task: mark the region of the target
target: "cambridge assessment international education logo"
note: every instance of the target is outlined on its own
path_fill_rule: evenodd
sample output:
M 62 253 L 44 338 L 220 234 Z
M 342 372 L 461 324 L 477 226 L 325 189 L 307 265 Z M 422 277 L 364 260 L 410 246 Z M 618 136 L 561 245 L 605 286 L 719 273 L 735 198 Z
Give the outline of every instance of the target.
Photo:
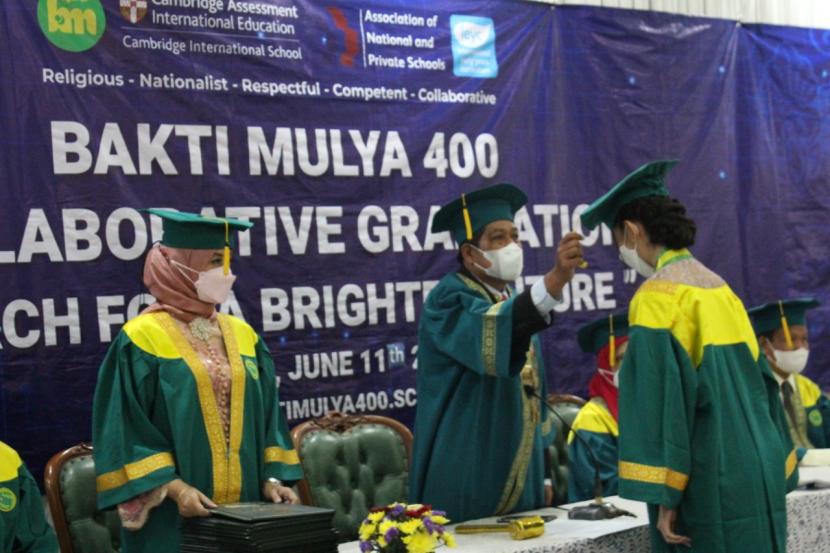
M 135 24 L 139 22 L 144 18 L 148 11 L 148 0 L 119 0 L 119 6 L 121 15 L 132 24 Z
M 498 63 L 496 55 L 495 42 L 496 35 L 494 21 L 488 17 L 458 15 L 450 15 L 454 75 L 462 77 L 489 78 L 497 77 L 498 71 Z
M 37 7 L 37 18 L 43 33 L 53 45 L 63 50 L 77 52 L 88 50 L 98 43 L 104 32 L 106 24 L 106 18 L 100 0 L 39 0 Z

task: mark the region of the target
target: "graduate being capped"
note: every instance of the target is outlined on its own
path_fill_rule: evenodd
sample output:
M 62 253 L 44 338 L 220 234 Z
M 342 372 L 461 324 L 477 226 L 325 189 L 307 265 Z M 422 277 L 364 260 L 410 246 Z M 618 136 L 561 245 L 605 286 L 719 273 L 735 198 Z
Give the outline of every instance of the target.
M 807 311 L 820 306 L 819 302 L 811 297 L 798 299 L 781 300 L 757 306 L 749 310 L 762 349 L 778 384 L 791 438 L 796 446 L 800 461 L 810 449 L 830 447 L 830 402 L 816 383 L 802 374 L 807 365 L 810 351 Z
M 563 237 L 544 277 L 519 294 L 512 286 L 523 270 L 523 252 L 513 217 L 528 200 L 523 192 L 512 184 L 501 184 L 462 194 L 440 209 L 433 220 L 432 232 L 449 231 L 459 245 L 458 268 L 445 276 L 429 294 L 420 319 L 417 382 L 418 398 L 409 500 L 447 511 L 450 518 L 458 521 L 542 507 L 553 490 L 545 487 L 545 448 L 553 439 L 552 425 L 539 398 L 547 394 L 546 376 L 537 334 L 554 323 L 553 310 L 564 287 L 582 261 L 581 236 L 573 232 Z
M 696 227 L 680 202 L 669 197 L 665 180 L 676 161 L 658 161 L 646 164 L 625 177 L 581 214 L 583 226 L 591 229 L 603 222 L 611 229 L 623 262 L 646 279 L 629 303 L 629 343 L 619 375 L 619 496 L 648 503 L 654 552 L 683 551 L 722 553 L 741 551 L 784 553 L 786 546 L 786 491 L 797 484 L 796 457 L 776 394 L 775 381 L 762 357 L 744 306 L 725 281 L 697 260 L 688 249 L 694 243 Z
M 627 346 L 628 323 L 626 311 L 602 317 L 583 326 L 577 332 L 578 343 L 584 352 L 594 354 L 596 361 L 596 373 L 589 382 L 588 389 L 590 399 L 579 411 L 572 425 L 572 431 L 568 436 L 569 454 L 568 502 L 572 502 L 595 498 L 595 471 L 599 470 L 603 496 L 618 495 L 618 402 L 619 394 L 618 387 L 619 371 Z

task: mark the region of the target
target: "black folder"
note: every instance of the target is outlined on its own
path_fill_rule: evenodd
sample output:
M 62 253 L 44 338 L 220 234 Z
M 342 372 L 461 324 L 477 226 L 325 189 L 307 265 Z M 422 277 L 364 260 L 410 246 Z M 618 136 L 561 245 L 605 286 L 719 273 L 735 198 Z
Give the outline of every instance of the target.
M 211 517 L 184 519 L 182 528 L 183 536 L 181 553 L 336 553 L 339 535 L 332 527 L 333 510 L 305 506 L 256 502 L 223 505 L 211 510 Z

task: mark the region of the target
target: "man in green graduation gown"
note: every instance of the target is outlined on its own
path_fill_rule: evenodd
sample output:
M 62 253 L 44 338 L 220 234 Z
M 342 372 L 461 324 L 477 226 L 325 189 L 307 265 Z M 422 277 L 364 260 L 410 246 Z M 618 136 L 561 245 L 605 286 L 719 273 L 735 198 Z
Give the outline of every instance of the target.
M 611 229 L 624 263 L 646 278 L 629 306 L 629 343 L 620 372 L 619 426 L 620 430 L 619 495 L 648 503 L 653 552 L 694 551 L 705 553 L 785 553 L 787 530 L 785 493 L 797 484 L 796 455 L 786 428 L 774 378 L 762 356 L 744 306 L 723 279 L 695 259 L 687 248 L 694 244 L 696 227 L 679 201 L 668 197 L 664 176 L 677 162 L 661 161 L 646 164 L 627 176 L 582 213 L 582 226 L 591 230 L 603 222 Z
M 619 438 L 618 415 L 619 392 L 618 387 L 619 371 L 627 346 L 628 323 L 626 311 L 601 318 L 585 325 L 578 330 L 577 337 L 581 350 L 596 355 L 597 371 L 589 383 L 588 389 L 590 399 L 580 410 L 571 426 L 572 430 L 568 437 L 569 455 L 568 502 L 592 499 L 596 496 L 596 478 L 598 470 L 604 496 L 618 494 L 618 442 Z
M 546 395 L 545 372 L 537 333 L 551 325 L 557 299 L 583 258 L 578 233 L 567 234 L 559 244 L 554 267 L 531 287 L 518 294 L 509 285 L 521 275 L 523 258 L 513 215 L 528 199 L 515 185 L 499 184 L 467 194 L 443 207 L 435 216 L 431 232 L 450 231 L 459 246 L 460 269 L 445 276 L 429 294 L 420 320 L 417 381 L 418 401 L 409 499 L 446 511 L 452 520 L 459 521 L 535 508 L 544 505 L 544 450 L 553 438 L 552 426 L 540 398 Z
M 830 402 L 816 383 L 801 373 L 807 365 L 810 349 L 806 312 L 818 306 L 819 302 L 812 298 L 801 298 L 764 304 L 749 310 L 761 346 L 778 384 L 791 438 L 796 447 L 799 460 L 803 458 L 809 449 L 830 448 Z
M 5 443 L 0 442 L 0 553 L 58 553 L 58 545 L 54 532 L 45 519 L 42 499 L 37 484 L 17 453 Z

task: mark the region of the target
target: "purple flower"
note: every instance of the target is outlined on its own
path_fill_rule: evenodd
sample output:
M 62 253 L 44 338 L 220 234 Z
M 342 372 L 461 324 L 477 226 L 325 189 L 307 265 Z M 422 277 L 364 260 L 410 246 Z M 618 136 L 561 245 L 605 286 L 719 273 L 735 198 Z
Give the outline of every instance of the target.
M 361 552 L 366 553 L 370 552 L 373 550 L 373 546 L 371 542 L 367 541 L 360 541 L 359 545 L 360 549 Z
M 446 516 L 447 513 L 444 511 L 437 510 L 433 510 L 432 513 L 433 516 Z
M 440 526 L 433 522 L 430 518 L 424 516 L 423 521 L 424 527 L 426 528 L 428 533 L 431 534 L 435 532 L 440 530 Z
M 400 533 L 398 529 L 398 528 L 393 527 L 388 529 L 384 536 L 385 540 L 390 543 L 396 538 L 398 537 Z
M 398 504 L 389 511 L 390 519 L 394 517 L 398 517 L 404 512 L 405 508 L 406 507 L 402 504 Z

